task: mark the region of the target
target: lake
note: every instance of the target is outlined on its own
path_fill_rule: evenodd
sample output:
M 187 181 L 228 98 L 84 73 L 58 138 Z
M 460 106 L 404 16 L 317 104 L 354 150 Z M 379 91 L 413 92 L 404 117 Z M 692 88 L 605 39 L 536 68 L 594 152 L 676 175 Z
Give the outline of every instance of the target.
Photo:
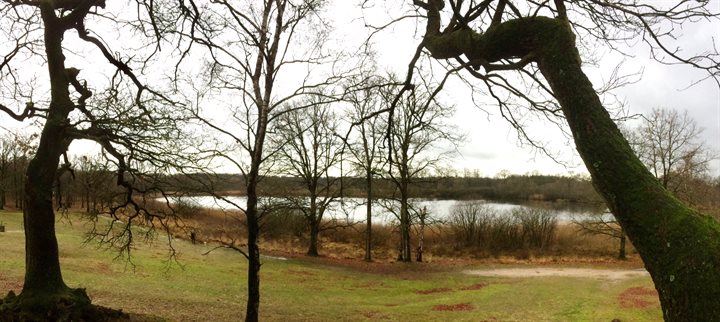
M 499 214 L 505 214 L 509 215 L 512 210 L 524 208 L 536 208 L 547 209 L 554 213 L 559 221 L 586 220 L 602 216 L 607 219 L 612 219 L 611 215 L 607 214 L 603 215 L 603 211 L 597 207 L 593 208 L 564 203 L 538 202 L 523 204 L 502 203 L 483 200 L 458 200 L 436 199 L 411 199 L 411 206 L 418 210 L 425 208 L 432 219 L 439 220 L 444 220 L 448 218 L 455 207 L 473 203 L 481 203 L 491 211 L 495 211 Z M 326 212 L 325 219 L 332 217 L 342 220 L 361 221 L 366 220 L 366 213 L 365 198 L 341 198 Z M 246 205 L 246 196 L 233 196 L 225 197 L 227 201 L 216 199 L 211 196 L 192 196 L 190 197 L 182 197 L 182 200 L 201 207 L 231 210 L 236 209 L 233 204 L 243 207 Z M 386 199 L 374 200 L 373 209 L 373 223 L 390 223 L 397 220 L 391 209 L 397 207 L 393 201 Z M 282 198 L 275 197 L 271 198 L 260 198 L 260 204 L 282 200 Z

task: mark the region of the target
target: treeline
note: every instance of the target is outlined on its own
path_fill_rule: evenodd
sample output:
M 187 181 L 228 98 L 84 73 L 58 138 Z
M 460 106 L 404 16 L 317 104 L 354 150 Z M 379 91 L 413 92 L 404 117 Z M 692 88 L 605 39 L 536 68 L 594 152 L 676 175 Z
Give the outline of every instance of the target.
M 25 173 L 30 157 L 31 148 L 28 143 L 32 138 L 17 135 L 0 137 L 0 209 L 4 209 L 6 206 L 11 205 L 18 209 L 22 209 L 24 205 L 24 197 Z
M 543 175 L 508 175 L 502 178 L 474 177 L 425 177 L 416 179 L 409 188 L 411 198 L 506 201 L 515 202 L 538 201 L 599 204 L 603 202 L 587 178 Z M 93 157 L 83 156 L 71 159 L 72 171 L 58 171 L 54 195 L 55 202 L 58 208 L 78 208 L 90 212 L 100 212 L 111 206 L 113 202 L 125 197 L 125 191 L 117 186 L 115 175 L 110 169 L 110 165 L 99 156 Z M 238 174 L 222 174 L 213 176 L 188 174 L 176 175 L 158 175 L 145 185 L 173 195 L 203 195 L 211 192 L 228 195 L 245 195 L 242 189 L 245 185 L 243 176 Z M 23 209 L 24 172 L 30 157 L 23 145 L 5 137 L 0 148 L 0 209 L 9 206 L 19 209 Z M 697 179 L 692 182 L 693 189 L 692 200 L 686 200 L 705 211 L 716 213 L 720 205 L 720 178 L 707 178 L 703 180 Z M 294 177 L 264 176 L 260 181 L 258 189 L 262 196 L 291 196 L 304 194 L 303 180 Z M 344 177 L 324 179 L 332 181 L 337 192 L 347 197 L 365 197 L 365 182 L 363 178 Z M 375 177 L 373 182 L 376 198 L 395 198 L 397 193 L 391 180 Z
M 77 156 L 62 160 L 60 166 L 55 173 L 53 188 L 53 198 L 54 208 L 59 211 L 71 208 L 80 209 L 88 213 L 100 213 L 120 204 L 129 197 L 126 189 L 118 185 L 116 166 L 106 158 L 99 154 L 94 156 Z M 0 136 L 0 209 L 11 207 L 17 209 L 25 209 L 25 181 L 27 168 L 32 156 L 37 135 L 24 135 L 15 133 Z M 136 175 L 126 178 L 134 183 L 134 194 L 139 195 L 143 192 L 155 192 L 159 194 L 165 191 L 185 191 L 183 184 L 188 181 L 180 176 L 172 176 L 153 173 L 145 175 Z
M 450 199 L 467 200 L 480 199 L 500 201 L 563 201 L 579 203 L 602 203 L 601 199 L 594 189 L 589 179 L 581 177 L 574 177 L 539 175 L 509 175 L 503 178 L 471 177 L 424 177 L 415 179 L 409 189 L 411 198 Z M 261 179 L 258 187 L 261 194 L 269 196 L 303 195 L 303 182 L 300 178 L 273 176 L 266 176 Z M 343 177 L 340 181 L 339 178 L 321 179 L 334 182 L 335 190 L 340 191 L 344 197 L 365 197 L 365 178 Z M 224 174 L 213 177 L 211 185 L 214 189 L 230 194 L 245 194 L 237 188 L 245 186 L 242 175 Z M 389 179 L 377 178 L 372 180 L 376 198 L 392 198 L 396 194 L 394 186 Z M 180 190 L 202 192 L 201 179 L 190 177 L 174 181 L 184 183 L 174 189 Z

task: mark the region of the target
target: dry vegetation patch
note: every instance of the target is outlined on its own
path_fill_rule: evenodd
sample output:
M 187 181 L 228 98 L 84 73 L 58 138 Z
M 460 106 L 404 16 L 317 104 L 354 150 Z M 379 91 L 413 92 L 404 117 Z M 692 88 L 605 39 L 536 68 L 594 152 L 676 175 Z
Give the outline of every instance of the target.
M 637 308 L 641 309 L 659 305 L 658 294 L 656 290 L 644 287 L 633 287 L 627 289 L 618 295 L 618 299 L 620 307 L 628 309 L 629 308 Z
M 484 288 L 489 285 L 486 283 L 477 283 L 475 284 L 461 288 L 461 290 L 479 290 Z
M 11 291 L 18 293 L 22 290 L 23 284 L 23 282 L 19 279 L 15 279 L 11 277 L 0 274 L 0 290 L 3 290 L 4 292 Z M 6 295 L 4 294 L 0 294 L 0 297 Z

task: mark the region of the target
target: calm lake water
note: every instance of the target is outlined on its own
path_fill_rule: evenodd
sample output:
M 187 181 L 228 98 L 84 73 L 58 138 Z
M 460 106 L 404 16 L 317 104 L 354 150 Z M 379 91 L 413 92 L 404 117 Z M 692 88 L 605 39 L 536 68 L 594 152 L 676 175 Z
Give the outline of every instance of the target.
M 611 215 L 603 214 L 602 209 L 585 207 L 564 203 L 539 202 L 524 204 L 518 204 L 491 202 L 483 200 L 454 200 L 432 199 L 411 199 L 411 207 L 418 210 L 425 209 L 430 216 L 436 220 L 444 220 L 448 218 L 455 207 L 473 203 L 481 203 L 490 211 L 494 211 L 501 215 L 509 215 L 512 210 L 524 208 L 538 208 L 547 209 L 554 213 L 559 221 L 585 220 L 602 216 L 612 219 Z M 366 220 L 366 200 L 362 198 L 343 198 L 336 201 L 325 217 L 326 219 L 333 217 L 339 220 L 362 221 Z M 231 210 L 237 209 L 235 205 L 242 207 L 246 206 L 246 196 L 236 196 L 226 197 L 227 201 L 216 199 L 211 196 L 194 196 L 192 197 L 182 197 L 182 200 L 202 207 Z M 380 199 L 373 202 L 373 223 L 389 223 L 397 220 L 391 208 L 398 208 L 393 201 Z M 281 198 L 261 198 L 260 204 L 284 200 Z

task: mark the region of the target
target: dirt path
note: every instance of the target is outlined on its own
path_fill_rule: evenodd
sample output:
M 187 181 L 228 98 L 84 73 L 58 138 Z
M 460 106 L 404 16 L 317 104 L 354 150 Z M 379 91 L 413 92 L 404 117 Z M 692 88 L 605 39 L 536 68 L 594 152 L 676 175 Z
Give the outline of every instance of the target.
M 508 268 L 480 270 L 467 270 L 463 271 L 464 274 L 481 276 L 498 277 L 515 277 L 519 278 L 530 277 L 545 277 L 550 276 L 569 277 L 592 278 L 614 280 L 620 280 L 629 278 L 649 276 L 649 273 L 644 269 L 600 269 L 578 268 L 562 268 L 539 267 L 535 268 Z

